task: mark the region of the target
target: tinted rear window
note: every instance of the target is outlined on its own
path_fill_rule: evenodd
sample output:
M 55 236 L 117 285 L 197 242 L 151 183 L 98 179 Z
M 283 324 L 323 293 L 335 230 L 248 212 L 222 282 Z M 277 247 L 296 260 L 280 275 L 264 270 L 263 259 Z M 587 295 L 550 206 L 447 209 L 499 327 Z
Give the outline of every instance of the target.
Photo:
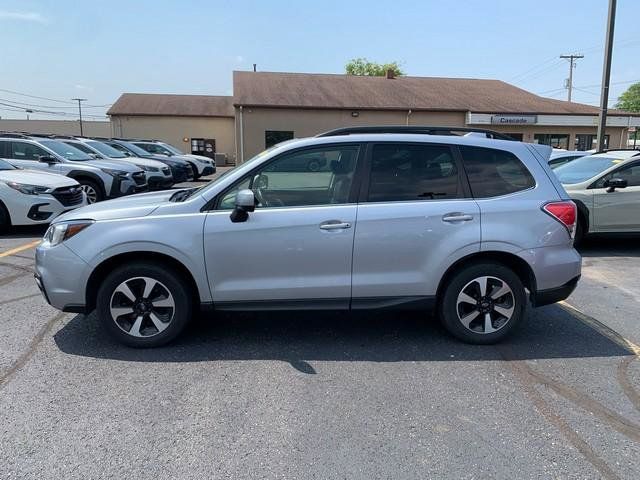
M 378 202 L 432 200 L 455 198 L 460 197 L 460 184 L 456 165 L 449 147 L 434 145 L 394 144 L 380 144 L 373 147 L 368 202 Z
M 531 174 L 518 158 L 512 153 L 505 151 L 479 147 L 461 146 L 460 148 L 473 196 L 477 198 L 485 198 L 509 194 L 530 188 L 536 185 Z

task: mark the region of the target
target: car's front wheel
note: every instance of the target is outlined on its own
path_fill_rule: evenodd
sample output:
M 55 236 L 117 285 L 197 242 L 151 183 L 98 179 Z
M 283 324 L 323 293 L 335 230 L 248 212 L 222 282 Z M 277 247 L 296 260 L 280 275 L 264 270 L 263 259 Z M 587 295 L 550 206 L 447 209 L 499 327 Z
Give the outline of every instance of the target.
M 79 181 L 81 188 L 85 193 L 89 204 L 92 204 L 103 200 L 104 196 L 100 188 L 97 183 L 91 180 L 84 179 L 80 179 Z
M 168 343 L 179 335 L 190 319 L 192 310 L 192 302 L 189 289 L 185 286 L 186 282 L 171 269 L 149 263 L 135 263 L 117 268 L 108 275 L 102 283 L 97 295 L 96 308 L 98 317 L 109 333 L 122 343 L 134 347 L 154 347 Z
M 484 263 L 475 263 L 456 273 L 446 286 L 440 304 L 440 316 L 444 325 L 451 334 L 468 343 L 479 344 L 490 344 L 498 342 L 510 333 L 523 318 L 526 308 L 526 294 L 522 282 L 512 270 L 500 264 Z

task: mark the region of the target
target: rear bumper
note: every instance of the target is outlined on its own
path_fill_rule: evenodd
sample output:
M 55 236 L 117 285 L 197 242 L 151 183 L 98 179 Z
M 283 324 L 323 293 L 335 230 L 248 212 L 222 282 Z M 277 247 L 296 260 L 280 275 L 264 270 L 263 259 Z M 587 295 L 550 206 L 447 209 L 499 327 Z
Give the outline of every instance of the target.
M 537 291 L 532 300 L 533 306 L 536 307 L 547 305 L 564 300 L 569 297 L 576 287 L 581 276 L 579 275 L 560 287 Z

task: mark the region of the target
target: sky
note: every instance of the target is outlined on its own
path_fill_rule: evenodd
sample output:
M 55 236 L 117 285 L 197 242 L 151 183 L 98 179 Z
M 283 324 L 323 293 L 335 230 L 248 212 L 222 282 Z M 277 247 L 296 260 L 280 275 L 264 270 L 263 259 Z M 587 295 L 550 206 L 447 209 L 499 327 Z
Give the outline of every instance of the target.
M 232 70 L 251 70 L 254 62 L 260 71 L 327 73 L 344 73 L 345 63 L 357 56 L 380 62 L 398 61 L 407 75 L 499 79 L 550 98 L 567 99 L 564 84 L 569 68 L 568 61 L 557 58 L 562 54 L 583 53 L 574 71 L 574 102 L 599 104 L 608 0 L 513 0 L 333 1 L 282 1 L 195 1 L 138 1 L 0 0 L 0 116 L 4 118 L 26 118 L 24 107 L 60 113 L 56 115 L 31 113 L 31 118 L 74 118 L 76 110 L 70 98 L 86 98 L 84 113 L 88 118 L 99 119 L 122 92 L 232 95 Z M 632 82 L 640 80 L 640 34 L 637 30 L 637 0 L 618 0 L 612 70 L 611 105 Z

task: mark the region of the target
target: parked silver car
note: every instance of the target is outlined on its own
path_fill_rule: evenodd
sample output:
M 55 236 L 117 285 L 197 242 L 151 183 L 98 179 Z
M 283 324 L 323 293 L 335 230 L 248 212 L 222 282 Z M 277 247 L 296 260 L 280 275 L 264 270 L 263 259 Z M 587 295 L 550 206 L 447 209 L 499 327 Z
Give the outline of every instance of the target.
M 85 207 L 63 216 L 50 227 L 36 253 L 36 281 L 52 306 L 67 312 L 87 312 L 96 309 L 98 318 L 117 339 L 131 346 L 159 346 L 177 337 L 196 308 L 208 306 L 218 310 L 414 308 L 437 312 L 449 332 L 466 342 L 491 344 L 503 338 L 523 319 L 527 302 L 537 306 L 563 300 L 574 290 L 580 276 L 581 260 L 573 245 L 577 209 L 547 165 L 550 147 L 496 139 L 447 135 L 364 133 L 357 127 L 276 145 L 204 187 L 138 195 Z M 315 172 L 295 167 L 312 157 L 324 159 L 330 167 Z

